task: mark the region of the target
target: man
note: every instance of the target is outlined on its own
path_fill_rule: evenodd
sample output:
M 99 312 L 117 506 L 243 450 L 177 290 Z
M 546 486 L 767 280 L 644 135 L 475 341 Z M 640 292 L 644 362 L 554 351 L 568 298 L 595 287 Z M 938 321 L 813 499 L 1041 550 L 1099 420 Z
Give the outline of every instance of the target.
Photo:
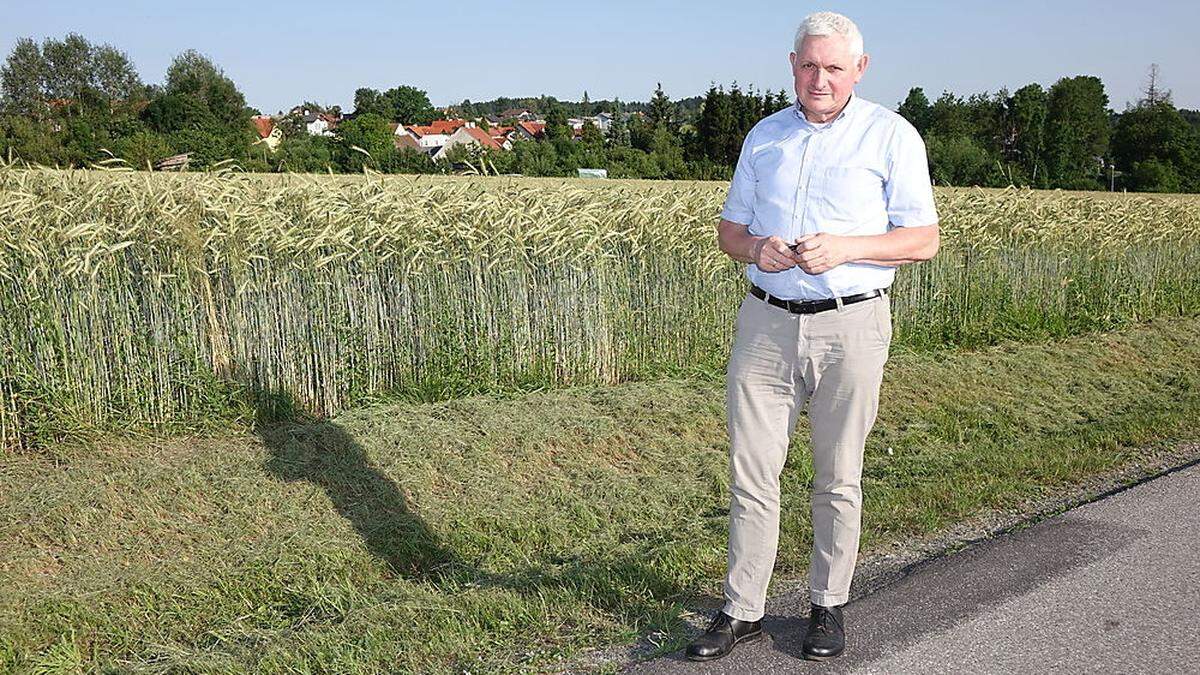
M 821 660 L 839 656 L 845 645 L 843 605 L 847 602 L 858 550 L 861 516 L 861 473 L 865 440 L 875 421 L 880 385 L 892 335 L 888 289 L 898 265 L 933 258 L 939 246 L 937 219 L 923 141 L 913 127 L 897 114 L 857 97 L 852 90 L 868 68 L 859 29 L 845 16 L 824 12 L 807 17 L 797 31 L 791 61 L 797 103 L 760 121 L 746 136 L 718 228 L 719 247 L 734 259 L 746 263 L 751 290 L 740 306 L 726 383 L 731 485 L 728 563 L 723 606 L 704 633 L 687 647 L 689 659 L 707 660 L 727 655 L 736 644 L 761 637 L 765 598 L 777 550 L 779 515 L 779 479 L 798 412 L 808 404 L 813 458 L 812 511 L 813 543 L 810 570 L 811 613 L 802 651 L 805 658 Z

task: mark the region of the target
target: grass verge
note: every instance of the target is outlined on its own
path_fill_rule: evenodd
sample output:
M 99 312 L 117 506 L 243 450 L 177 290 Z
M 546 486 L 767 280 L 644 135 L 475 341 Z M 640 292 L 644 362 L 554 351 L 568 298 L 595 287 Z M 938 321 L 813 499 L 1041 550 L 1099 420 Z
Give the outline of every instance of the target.
M 146 672 L 332 671 L 357 672 L 548 670 L 588 648 L 627 642 L 648 630 L 679 631 L 682 611 L 718 591 L 723 572 L 728 487 L 722 389 L 720 382 L 667 380 L 418 404 L 394 404 L 346 412 L 327 422 L 293 423 L 242 434 L 163 440 L 107 440 L 99 446 L 61 446 L 0 457 L 0 671 L 67 672 L 78 668 Z M 1194 437 L 1200 429 L 1200 319 L 1160 320 L 1119 333 L 1085 336 L 1051 343 L 1003 345 L 970 352 L 894 352 L 885 380 L 880 417 L 867 449 L 863 552 L 945 528 L 988 509 L 1003 509 L 1138 459 L 1138 447 L 1167 437 Z M 783 475 L 783 510 L 777 580 L 804 572 L 810 542 L 808 492 L 811 469 L 803 422 Z

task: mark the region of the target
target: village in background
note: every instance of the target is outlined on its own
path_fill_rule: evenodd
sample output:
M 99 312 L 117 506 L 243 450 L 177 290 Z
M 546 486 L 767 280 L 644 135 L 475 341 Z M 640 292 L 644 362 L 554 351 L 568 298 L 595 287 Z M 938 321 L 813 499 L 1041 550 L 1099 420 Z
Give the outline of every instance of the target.
M 192 49 L 175 56 L 161 84 L 145 84 L 125 52 L 71 33 L 62 39 L 20 39 L 0 68 L 0 156 L 37 165 L 68 167 L 121 164 L 138 170 L 204 170 L 222 166 L 250 172 L 341 173 L 470 173 L 668 179 L 729 180 L 746 134 L 759 120 L 793 104 L 790 92 L 712 83 L 706 93 L 673 100 L 659 83 L 647 101 L 591 100 L 585 88 L 580 102 L 546 96 L 498 99 L 435 107 L 424 90 L 403 83 L 385 90 L 358 87 L 351 112 L 308 100 L 271 115 L 248 106 L 243 92 L 212 59 Z M 1150 64 L 1141 98 L 1114 111 L 1103 81 L 1089 74 L 1065 75 L 1046 87 L 1039 83 L 962 96 L 946 90 L 932 100 L 917 86 L 894 109 L 915 127 L 926 143 L 931 178 L 936 185 L 1170 192 L 1200 192 L 1200 111 L 1176 108 L 1157 66 Z

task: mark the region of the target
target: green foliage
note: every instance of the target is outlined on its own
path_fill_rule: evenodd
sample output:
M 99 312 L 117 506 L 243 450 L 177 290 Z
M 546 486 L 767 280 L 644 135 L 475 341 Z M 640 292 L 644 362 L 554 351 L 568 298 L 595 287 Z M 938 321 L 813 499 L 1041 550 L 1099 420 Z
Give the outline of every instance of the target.
M 172 148 L 168 139 L 162 135 L 152 131 L 146 130 L 118 138 L 114 144 L 113 150 L 114 154 L 123 159 L 134 168 L 143 169 L 172 154 Z
M 305 173 L 324 173 L 332 169 L 341 171 L 335 160 L 335 140 L 329 137 L 303 133 L 286 135 L 278 147 L 275 155 L 273 169 L 284 172 Z
M 355 113 L 360 114 L 373 114 L 381 117 L 388 121 L 394 121 L 407 125 L 424 125 L 438 117 L 438 112 L 434 110 L 426 92 L 408 85 L 401 85 L 383 92 L 368 88 L 358 88 L 355 93 Z
M 1108 99 L 1101 81 L 1092 75 L 1061 79 L 1049 89 L 1047 105 L 1047 164 L 1055 181 L 1056 186 L 1072 188 L 1100 188 L 1102 159 L 1108 154 L 1110 127 L 1107 109 Z
M 647 119 L 652 126 L 674 131 L 678 123 L 676 106 L 665 94 L 659 82 L 649 104 L 647 115 Z
M 930 126 L 932 113 L 931 105 L 922 88 L 916 87 L 910 90 L 905 100 L 900 103 L 897 112 L 913 125 L 923 137 Z
M 994 162 L 989 152 L 974 139 L 965 135 L 942 135 L 932 132 L 925 139 L 931 178 L 938 185 L 949 186 L 990 185 L 995 183 Z
M 1132 190 L 1158 192 L 1200 191 L 1200 135 L 1168 100 L 1155 102 L 1144 101 L 1121 115 L 1117 122 L 1112 139 L 1112 152 L 1117 168 L 1126 174 L 1122 185 Z
M 196 51 L 190 49 L 177 56 L 167 70 L 165 94 L 188 97 L 200 104 L 217 124 L 230 129 L 248 126 L 249 115 L 246 110 L 245 98 L 232 81 L 208 58 Z
M 394 136 L 390 129 L 387 119 L 375 113 L 365 113 L 339 125 L 337 133 L 338 142 L 337 151 L 337 161 L 344 171 L 361 172 L 365 165 L 380 171 L 390 160 L 389 155 L 395 151 Z

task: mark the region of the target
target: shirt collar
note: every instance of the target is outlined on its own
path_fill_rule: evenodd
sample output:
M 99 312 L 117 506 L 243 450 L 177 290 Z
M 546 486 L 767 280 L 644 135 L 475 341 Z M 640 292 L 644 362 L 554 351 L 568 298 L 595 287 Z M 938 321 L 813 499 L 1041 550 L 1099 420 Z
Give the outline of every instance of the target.
M 850 97 L 838 116 L 822 126 L 829 126 L 841 119 L 850 115 L 858 106 L 858 98 L 856 94 L 851 93 Z M 793 105 L 794 114 L 800 121 L 811 126 L 818 126 L 810 121 L 804 116 L 803 107 L 798 96 Z

